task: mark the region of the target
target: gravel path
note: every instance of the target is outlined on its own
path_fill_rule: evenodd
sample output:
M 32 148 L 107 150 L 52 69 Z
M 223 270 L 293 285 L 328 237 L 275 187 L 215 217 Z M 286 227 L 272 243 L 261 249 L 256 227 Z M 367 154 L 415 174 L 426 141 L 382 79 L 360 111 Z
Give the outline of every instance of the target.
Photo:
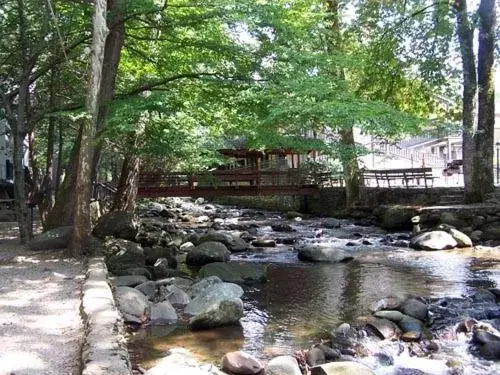
M 0 223 L 0 375 L 69 375 L 79 373 L 83 329 L 80 313 L 80 296 L 84 270 L 81 262 L 66 258 L 61 251 L 31 252 L 19 245 L 16 238 L 17 232 L 13 223 Z

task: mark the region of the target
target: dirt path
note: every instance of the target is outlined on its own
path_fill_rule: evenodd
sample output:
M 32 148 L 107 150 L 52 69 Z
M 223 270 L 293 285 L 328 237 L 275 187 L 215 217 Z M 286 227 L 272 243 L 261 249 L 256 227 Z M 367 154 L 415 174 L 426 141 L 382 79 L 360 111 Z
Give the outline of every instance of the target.
M 15 226 L 11 223 L 0 223 L 0 375 L 45 375 L 66 375 L 79 373 L 81 342 L 83 338 L 83 329 L 80 313 L 80 295 L 83 276 L 83 266 L 81 262 L 66 258 L 61 251 L 30 252 L 17 243 Z

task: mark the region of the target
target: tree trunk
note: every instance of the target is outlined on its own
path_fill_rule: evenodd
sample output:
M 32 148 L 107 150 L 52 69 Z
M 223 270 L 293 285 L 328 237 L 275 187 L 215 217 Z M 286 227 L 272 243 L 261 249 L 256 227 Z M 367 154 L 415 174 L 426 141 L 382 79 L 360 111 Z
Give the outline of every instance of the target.
M 108 13 L 112 16 L 108 21 L 109 34 L 107 35 L 104 54 L 102 78 L 99 94 L 98 113 L 96 128 L 97 141 L 96 142 L 92 170 L 92 181 L 95 181 L 98 174 L 98 170 L 102 149 L 102 140 L 101 136 L 105 127 L 105 122 L 109 112 L 109 105 L 114 96 L 119 63 L 125 35 L 125 26 L 122 6 L 123 4 L 121 0 L 108 0 Z
M 137 193 L 139 179 L 140 161 L 140 157 L 133 155 L 127 155 L 123 162 L 121 174 L 117 190 L 111 211 L 131 211 L 135 210 L 135 204 Z
M 63 164 L 63 145 L 64 137 L 63 124 L 62 120 L 58 120 L 58 146 L 57 165 L 55 185 L 55 195 L 57 195 L 62 182 Z
M 476 200 L 475 193 L 475 187 L 473 181 L 474 170 L 475 136 L 475 101 L 477 81 L 476 77 L 475 58 L 473 46 L 473 37 L 474 31 L 469 21 L 467 13 L 467 5 L 466 0 L 456 0 L 454 5 L 456 13 L 457 23 L 457 31 L 461 55 L 463 75 L 462 123 L 463 161 L 464 186 L 465 190 L 465 201 L 471 202 Z
M 496 19 L 495 0 L 481 0 L 479 8 L 479 36 L 478 59 L 478 130 L 475 139 L 475 144 L 476 150 L 474 160 L 474 168 L 473 179 L 475 188 L 475 200 L 479 202 L 484 202 L 487 194 L 494 191 L 494 175 L 493 171 L 494 143 L 495 103 L 495 95 L 493 79 L 493 72 L 495 41 L 495 27 Z
M 98 117 L 98 96 L 101 82 L 105 42 L 108 31 L 106 20 L 107 0 L 96 0 L 95 4 L 93 20 L 93 34 L 91 64 L 90 81 L 86 99 L 86 115 L 82 121 L 80 128 L 80 148 L 78 154 L 78 164 L 75 172 L 76 178 L 75 194 L 76 198 L 74 217 L 74 228 L 70 248 L 73 256 L 81 256 L 86 247 L 87 241 L 91 231 L 90 202 L 92 187 L 92 166 L 93 146 L 92 144 Z

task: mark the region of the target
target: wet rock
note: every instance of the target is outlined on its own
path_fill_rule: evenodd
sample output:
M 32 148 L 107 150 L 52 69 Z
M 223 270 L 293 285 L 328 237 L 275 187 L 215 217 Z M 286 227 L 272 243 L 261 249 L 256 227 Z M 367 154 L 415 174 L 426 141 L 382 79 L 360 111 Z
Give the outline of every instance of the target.
M 127 275 L 125 276 L 117 276 L 112 278 L 111 280 L 112 284 L 116 287 L 123 287 L 121 286 L 130 287 L 134 287 L 143 283 L 147 282 L 148 280 L 145 276 L 141 275 Z
M 157 287 L 155 282 L 151 281 L 147 281 L 135 286 L 135 290 L 136 289 L 148 297 L 149 300 L 153 300 L 156 295 L 157 291 Z
M 161 300 L 166 300 L 173 305 L 178 306 L 184 306 L 190 303 L 190 299 L 186 292 L 181 289 L 175 285 L 169 285 L 167 286 L 161 286 L 160 289 Z
M 324 352 L 320 349 L 316 347 L 311 349 L 306 353 L 306 361 L 308 365 L 312 367 L 317 365 L 324 364 L 326 360 Z
M 360 375 L 374 375 L 375 373 L 369 368 L 359 363 L 355 362 L 347 362 L 333 362 L 314 367 L 311 370 L 311 375 L 349 375 L 353 374 Z
M 103 239 L 107 236 L 111 236 L 131 241 L 135 240 L 139 227 L 139 221 L 137 216 L 133 212 L 113 211 L 102 216 L 97 223 L 93 230 L 93 234 L 98 238 Z
M 405 301 L 402 306 L 401 310 L 404 314 L 417 319 L 423 321 L 427 318 L 428 312 L 427 305 L 415 299 L 410 298 Z
M 384 298 L 377 301 L 371 304 L 369 308 L 371 312 L 376 312 L 382 310 L 397 310 L 402 306 L 406 299 L 406 296 L 391 296 Z
M 337 219 L 333 218 L 326 218 L 322 223 L 323 227 L 327 228 L 328 229 L 333 229 L 340 228 L 341 226 L 341 221 Z
M 380 364 L 380 365 L 385 366 L 391 366 L 394 364 L 394 360 L 393 357 L 385 353 L 384 353 L 379 352 L 374 354 L 374 358 L 375 356 Z
M 404 315 L 400 311 L 392 310 L 383 310 L 379 311 L 376 311 L 374 314 L 375 317 L 380 318 L 387 319 L 394 322 L 398 322 L 402 319 Z
M 461 228 L 466 226 L 466 222 L 457 216 L 455 213 L 451 212 L 443 212 L 440 216 L 439 220 L 441 224 L 444 224 L 452 226 L 456 228 Z
M 473 243 L 470 237 L 463 233 L 453 228 L 449 228 L 448 232 L 455 240 L 460 248 L 465 247 L 472 247 Z
M 204 329 L 227 325 L 231 325 L 239 323 L 239 319 L 243 317 L 243 302 L 238 298 L 225 298 L 223 299 L 215 299 L 204 306 L 204 309 L 197 314 L 190 318 L 189 323 L 190 328 L 195 329 Z
M 359 242 L 350 241 L 346 243 L 346 246 L 359 246 L 362 244 Z
M 209 231 L 199 237 L 198 244 L 211 241 L 214 242 L 219 242 L 224 244 L 230 252 L 241 252 L 245 251 L 249 249 L 248 243 L 241 238 L 233 235 L 229 233 L 214 231 Z
M 160 360 L 158 364 L 146 372 L 145 375 L 225 375 L 212 366 L 206 367 L 196 361 L 196 360 L 192 354 L 183 348 L 173 348 L 168 351 L 168 356 Z
M 474 294 L 473 297 L 474 302 L 479 302 L 477 303 L 486 302 L 493 302 L 493 304 L 496 300 L 496 298 L 493 293 L 486 289 L 477 289 Z
M 270 360 L 266 366 L 265 375 L 302 375 L 302 374 L 297 361 L 294 357 L 290 356 L 279 356 Z
M 470 237 L 473 242 L 477 242 L 481 241 L 481 240 L 483 236 L 483 232 L 480 230 L 474 230 L 470 235 Z
M 345 336 L 348 335 L 351 330 L 351 328 L 350 324 L 346 323 L 342 323 L 335 329 L 334 333 L 337 335 Z
M 216 262 L 225 262 L 229 261 L 230 257 L 230 253 L 226 246 L 219 242 L 209 241 L 200 244 L 188 253 L 186 259 L 186 264 L 193 266 L 202 266 L 209 263 Z
M 401 335 L 401 339 L 406 342 L 409 342 L 418 341 L 421 339 L 422 335 L 422 333 L 417 331 L 408 331 Z
M 158 246 L 144 248 L 144 253 L 146 264 L 150 265 L 154 265 L 159 258 L 166 258 L 170 262 L 169 265 L 172 268 L 176 268 L 177 264 L 175 257 L 178 252 L 177 246 L 162 247 Z
M 156 262 L 153 267 L 153 274 L 155 279 L 160 279 L 172 277 L 181 277 L 186 274 L 183 272 L 170 267 L 170 262 L 167 258 L 161 258 L 156 261 Z
M 424 327 L 422 322 L 419 320 L 409 316 L 404 315 L 402 319 L 397 323 L 399 327 L 403 332 L 403 333 L 410 332 L 418 332 L 422 333 Z
M 500 360 L 500 337 L 485 330 L 478 329 L 474 332 L 473 336 L 472 343 L 476 345 L 478 352 L 483 358 L 491 360 Z
M 155 325 L 159 325 L 172 324 L 177 321 L 177 314 L 175 310 L 169 302 L 165 301 L 164 302 L 160 302 L 151 306 L 150 324 Z
M 481 237 L 482 240 L 500 240 L 500 226 L 495 224 L 488 224 L 490 225 L 483 226 L 481 229 L 483 233 Z
M 417 209 L 411 208 L 404 206 L 391 206 L 389 207 L 385 207 L 385 210 L 382 215 L 381 220 L 381 227 L 388 230 L 399 230 L 403 229 L 408 230 L 412 229 L 411 218 L 417 214 Z
M 128 287 L 117 287 L 115 293 L 115 298 L 118 308 L 122 314 L 125 321 L 140 324 L 147 321 L 150 315 L 150 305 L 146 296 L 136 289 Z
M 451 249 L 457 247 L 457 241 L 447 232 L 438 230 L 438 231 L 425 232 L 417 235 L 411 239 L 410 243 L 410 247 L 419 250 L 438 250 Z
M 62 249 L 67 247 L 73 231 L 73 226 L 65 226 L 63 227 L 55 228 L 47 231 L 35 236 L 28 244 L 29 249 L 35 251 L 53 249 Z
M 238 299 L 243 295 L 243 289 L 238 285 L 230 283 L 216 283 L 204 289 L 200 293 L 191 300 L 184 310 L 185 313 L 189 315 L 196 315 L 201 313 L 209 308 L 209 306 L 219 301 L 227 300 Z
M 179 288 L 184 291 L 187 291 L 194 283 L 192 279 L 183 277 L 169 277 L 171 278 L 166 278 L 158 280 L 156 280 L 156 284 L 159 286 L 164 286 L 173 285 Z
M 209 276 L 195 283 L 190 286 L 187 292 L 190 297 L 194 298 L 200 294 L 205 290 L 216 284 L 222 283 L 222 281 L 219 277 L 215 276 Z
M 180 249 L 179 247 L 180 252 L 187 252 L 194 248 L 196 246 L 191 242 L 186 242 L 182 244 L 181 243 Z
M 152 279 L 152 274 L 150 270 L 148 268 L 144 267 L 132 267 L 128 268 L 123 268 L 125 269 L 119 268 L 114 270 L 113 273 L 118 276 L 143 276 L 150 280 Z
M 261 362 L 251 355 L 241 351 L 227 353 L 222 360 L 222 370 L 232 374 L 239 375 L 257 375 L 263 373 L 264 367 Z
M 393 322 L 387 319 L 373 318 L 366 325 L 372 329 L 377 336 L 383 339 L 389 339 L 398 337 L 401 333 L 399 327 Z
M 275 223 L 271 225 L 272 230 L 276 232 L 293 232 L 294 230 L 289 224 L 285 223 Z
M 330 246 L 318 245 L 309 245 L 299 250 L 298 255 L 299 260 L 305 261 L 318 262 L 327 262 L 332 263 L 348 261 L 353 259 L 353 256 L 342 250 Z
M 220 277 L 223 281 L 238 284 L 251 284 L 262 283 L 267 280 L 267 266 L 261 264 L 245 263 L 239 263 L 233 262 L 229 263 L 215 262 L 206 265 L 201 268 L 199 272 L 200 277 L 216 276 Z
M 417 369 L 409 368 L 398 367 L 394 369 L 394 375 L 429 375 L 429 374 L 423 371 Z
M 109 270 L 113 273 L 118 273 L 115 271 L 136 267 L 145 267 L 145 260 L 143 248 L 140 245 L 130 241 L 122 239 L 112 239 L 114 240 L 107 241 L 105 245 L 106 259 L 106 263 Z
M 262 239 L 257 239 L 253 241 L 252 240 L 252 245 L 256 247 L 276 247 L 276 241 L 268 239 L 266 239 L 260 238 Z
M 324 344 L 320 344 L 315 347 L 316 348 L 322 351 L 326 362 L 330 361 L 334 361 L 339 359 L 341 357 L 339 352 L 328 346 Z

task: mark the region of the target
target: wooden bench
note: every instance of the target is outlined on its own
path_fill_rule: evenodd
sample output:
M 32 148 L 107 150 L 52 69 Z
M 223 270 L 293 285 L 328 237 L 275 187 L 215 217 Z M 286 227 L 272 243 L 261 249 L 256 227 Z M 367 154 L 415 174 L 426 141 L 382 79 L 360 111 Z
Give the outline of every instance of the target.
M 425 188 L 429 188 L 429 181 L 431 187 L 433 184 L 433 180 L 438 177 L 433 177 L 432 168 L 410 168 L 406 169 L 399 169 L 377 170 L 366 170 L 362 171 L 362 178 L 366 185 L 367 180 L 375 180 L 378 188 L 382 183 L 387 182 L 387 186 L 391 188 L 391 181 L 393 185 L 397 185 L 397 181 L 401 181 L 401 184 L 408 188 L 411 186 L 420 185 L 420 181 L 423 181 Z

